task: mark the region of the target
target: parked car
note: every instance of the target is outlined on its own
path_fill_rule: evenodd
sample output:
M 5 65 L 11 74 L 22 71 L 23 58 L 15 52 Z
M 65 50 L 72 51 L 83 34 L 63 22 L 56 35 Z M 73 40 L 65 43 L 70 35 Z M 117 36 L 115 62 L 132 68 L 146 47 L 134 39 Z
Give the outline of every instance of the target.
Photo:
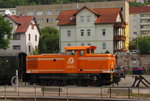
M 139 51 L 135 50 L 133 50 L 129 52 L 131 53 L 129 54 L 138 54 Z
M 136 67 L 132 67 L 132 73 L 138 75 L 142 75 L 144 72 L 144 67 L 142 66 L 134 66 Z

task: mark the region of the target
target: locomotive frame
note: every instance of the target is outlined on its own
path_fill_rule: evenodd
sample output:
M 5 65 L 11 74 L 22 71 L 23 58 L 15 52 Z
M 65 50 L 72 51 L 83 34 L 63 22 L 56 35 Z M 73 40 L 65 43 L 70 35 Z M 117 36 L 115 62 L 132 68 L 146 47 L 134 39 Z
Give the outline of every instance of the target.
M 0 51 L 0 80 L 0 84 L 11 84 L 12 78 L 16 75 L 16 71 L 18 71 L 18 77 L 20 81 L 26 82 L 30 84 L 44 85 L 48 85 L 63 86 L 67 85 L 88 86 L 99 86 L 111 84 L 115 82 L 119 82 L 121 77 L 113 71 L 115 70 L 116 64 L 115 55 L 111 54 L 94 54 L 94 50 L 97 48 L 94 46 L 76 46 L 72 47 L 65 47 L 65 51 L 64 53 L 52 54 L 46 54 L 36 55 L 26 56 L 26 54 L 22 52 L 18 51 Z
M 94 50 L 97 48 L 94 46 L 73 46 L 69 47 L 65 47 L 65 53 L 63 54 L 45 54 L 39 55 L 27 56 L 26 67 L 27 74 L 26 75 L 27 79 L 25 81 L 31 84 L 46 85 L 56 85 L 60 86 L 71 85 L 88 86 L 90 85 L 99 86 L 109 84 L 110 84 L 117 81 L 116 80 L 114 73 L 114 68 L 115 70 L 116 64 L 115 55 L 111 54 L 94 54 Z M 116 79 L 119 81 L 120 77 Z

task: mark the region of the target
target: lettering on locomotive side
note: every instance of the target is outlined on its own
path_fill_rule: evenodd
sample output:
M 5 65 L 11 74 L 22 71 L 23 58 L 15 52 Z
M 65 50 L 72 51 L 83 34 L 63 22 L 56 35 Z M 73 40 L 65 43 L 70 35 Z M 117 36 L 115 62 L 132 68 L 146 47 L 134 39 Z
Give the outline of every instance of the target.
M 67 68 L 74 68 L 76 66 L 67 66 Z

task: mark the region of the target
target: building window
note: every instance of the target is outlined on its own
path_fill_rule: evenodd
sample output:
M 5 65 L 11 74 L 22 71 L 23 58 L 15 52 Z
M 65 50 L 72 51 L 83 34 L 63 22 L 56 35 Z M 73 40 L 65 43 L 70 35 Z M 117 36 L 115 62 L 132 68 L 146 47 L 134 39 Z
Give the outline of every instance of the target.
M 84 22 L 84 16 L 80 16 L 80 21 L 83 22 Z
M 34 30 L 34 24 L 33 23 L 31 24 L 32 30 Z
M 71 31 L 69 29 L 67 32 L 67 36 L 70 37 L 71 35 Z
M 34 14 L 34 12 L 32 11 L 30 11 L 28 12 L 27 13 L 28 16 L 33 16 Z
M 28 49 L 29 47 L 29 52 L 31 52 L 31 48 L 29 44 Z
M 84 36 L 84 30 L 80 30 L 81 34 L 81 36 Z
M 91 43 L 86 44 L 89 46 L 91 46 Z
M 133 30 L 137 30 L 137 26 L 133 26 Z
M 144 17 L 144 14 L 139 15 L 142 17 Z
M 10 23 L 10 26 L 13 27 L 13 23 Z
M 35 35 L 35 41 L 37 41 L 37 35 Z
M 16 14 L 20 15 L 24 15 L 24 12 L 19 12 Z
M 13 40 L 20 40 L 20 34 L 13 34 Z
M 50 11 L 46 11 L 46 15 L 52 15 L 53 14 L 52 11 L 48 10 Z
M 106 43 L 102 43 L 102 49 L 106 49 Z
M 87 22 L 90 22 L 91 20 L 91 16 L 87 16 Z
M 136 24 L 138 22 L 135 20 L 132 21 Z
M 56 10 L 55 14 L 58 15 L 59 15 L 60 11 L 61 10 Z
M 13 50 L 20 50 L 21 48 L 21 46 L 19 45 L 14 45 L 13 48 Z
M 102 35 L 105 36 L 106 34 L 106 29 L 102 29 Z
M 43 15 L 43 11 L 37 11 L 37 15 L 39 16 Z
M 35 46 L 35 50 L 39 49 L 38 48 L 38 46 Z
M 89 29 L 87 29 L 87 35 L 90 36 L 91 34 L 91 30 Z
M 133 32 L 133 34 L 137 34 L 137 32 Z
M 145 26 L 141 26 L 141 29 L 145 28 L 143 27 Z
M 81 43 L 81 46 L 84 46 L 84 43 Z
M 47 21 L 47 23 L 53 23 L 54 21 L 54 19 L 52 18 L 48 18 Z
M 32 35 L 28 34 L 28 40 L 30 40 L 31 36 Z
M 67 46 L 71 46 L 71 43 L 68 43 Z
M 43 21 L 43 19 L 38 19 L 40 18 L 36 19 L 37 23 L 42 23 Z

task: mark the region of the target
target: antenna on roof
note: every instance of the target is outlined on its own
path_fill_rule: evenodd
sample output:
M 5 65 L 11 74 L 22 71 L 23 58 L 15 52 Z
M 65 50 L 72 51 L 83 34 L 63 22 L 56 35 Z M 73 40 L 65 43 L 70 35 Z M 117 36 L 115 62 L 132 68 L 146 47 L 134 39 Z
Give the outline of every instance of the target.
M 79 8 L 79 4 L 77 2 L 76 7 L 78 10 Z
M 24 13 L 19 13 L 19 16 L 24 16 Z

